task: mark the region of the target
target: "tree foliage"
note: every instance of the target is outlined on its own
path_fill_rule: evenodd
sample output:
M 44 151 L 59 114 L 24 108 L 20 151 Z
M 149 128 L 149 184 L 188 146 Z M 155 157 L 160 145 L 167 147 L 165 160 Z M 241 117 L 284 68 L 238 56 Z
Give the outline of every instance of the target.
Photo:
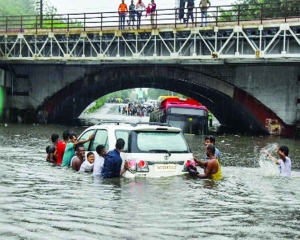
M 300 8 L 299 1 L 295 0 L 289 0 L 291 1 L 283 0 L 237 0 L 230 9 L 218 8 L 219 15 L 218 21 L 225 21 L 223 22 L 232 21 L 245 21 L 263 19 L 281 18 L 290 17 L 294 17 L 298 16 Z
M 71 20 L 67 25 L 67 18 L 64 19 L 63 17 L 59 15 L 56 8 L 47 4 L 48 2 L 44 0 L 43 11 L 42 24 L 41 19 L 39 15 L 40 13 L 38 9 L 36 8 L 38 4 L 33 0 L 0 0 L 0 16 L 7 18 L 0 18 L 0 24 L 3 25 L 7 23 L 12 28 L 34 28 L 39 27 L 48 28 L 52 28 L 82 27 L 82 23 L 75 20 Z M 31 15 L 30 17 L 27 15 Z M 8 18 L 5 16 L 9 16 Z
M 35 4 L 34 0 L 0 0 L 0 16 L 11 16 L 28 15 L 32 15 L 36 14 L 35 9 Z

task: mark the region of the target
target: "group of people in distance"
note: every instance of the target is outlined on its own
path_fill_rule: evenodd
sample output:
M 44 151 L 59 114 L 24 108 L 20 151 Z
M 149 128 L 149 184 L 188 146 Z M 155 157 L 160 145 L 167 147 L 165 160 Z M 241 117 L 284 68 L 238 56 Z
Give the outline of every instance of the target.
M 125 160 L 125 163 L 123 169 L 121 169 L 122 164 L 122 160 L 120 154 L 123 149 L 125 145 L 125 141 L 121 138 L 117 139 L 115 149 L 108 152 L 106 151 L 105 146 L 99 144 L 96 148 L 96 155 L 92 152 L 88 152 L 86 156 L 85 149 L 83 144 L 90 141 L 94 138 L 94 134 L 90 135 L 88 139 L 77 141 L 77 135 L 68 131 L 63 131 L 63 140 L 59 140 L 59 135 L 55 133 L 51 135 L 52 145 L 46 147 L 46 154 L 47 152 L 46 160 L 54 164 L 63 166 L 64 167 L 70 167 L 74 170 L 78 172 L 93 172 L 93 176 L 102 176 L 103 178 L 107 178 L 118 177 L 128 170 L 128 164 Z
M 141 1 L 143 0 L 138 0 L 138 1 L 135 5 L 133 0 L 131 0 L 131 4 L 130 4 L 128 9 L 127 5 L 124 0 L 122 0 L 122 2 L 119 6 L 118 10 L 119 16 L 119 29 L 124 31 L 125 27 L 125 19 L 127 14 L 129 13 L 129 17 L 127 22 L 130 30 L 130 28 L 134 29 L 135 23 L 137 19 L 137 29 L 140 29 L 141 21 L 141 19 L 143 12 L 146 12 L 146 18 L 149 14 L 151 23 L 152 28 L 156 28 L 155 21 L 156 4 L 154 0 L 151 0 L 151 4 L 150 2 L 146 8 L 145 4 Z M 138 18 L 136 19 L 135 20 L 135 16 Z
M 52 134 L 51 137 L 52 144 L 46 148 L 47 155 L 46 160 L 55 164 L 67 167 L 68 166 L 72 167 L 73 170 L 81 172 L 93 172 L 93 176 L 100 176 L 104 178 L 121 177 L 129 168 L 128 162 L 126 160 L 122 169 L 121 169 L 123 161 L 120 154 L 125 145 L 125 141 L 121 138 L 117 139 L 115 149 L 107 152 L 104 145 L 98 145 L 96 148 L 96 157 L 93 152 L 88 152 L 85 160 L 85 149 L 83 144 L 94 139 L 94 134 L 90 135 L 88 139 L 78 141 L 76 134 L 65 131 L 63 133 L 63 140 L 59 141 L 59 134 Z M 221 155 L 220 157 L 220 152 L 215 146 L 215 140 L 214 136 L 205 136 L 206 156 L 204 160 L 199 160 L 194 158 L 196 166 L 191 165 L 187 168 L 190 175 L 200 178 L 209 178 L 215 180 L 222 180 L 222 171 L 220 163 Z M 291 177 L 291 161 L 289 157 L 289 150 L 287 146 L 282 146 L 277 149 L 277 153 L 280 158 L 279 160 L 274 157 L 267 151 L 263 150 L 271 160 L 280 166 L 280 175 L 282 176 Z M 204 169 L 204 173 L 200 174 L 197 169 L 198 166 Z
M 200 27 L 206 27 L 207 25 L 207 12 L 211 4 L 209 0 L 200 0 L 199 7 L 201 10 L 201 23 Z M 193 25 L 194 23 L 194 9 L 195 5 L 194 1 L 196 0 L 188 0 L 187 3 L 186 7 L 187 9 L 186 20 L 185 18 L 186 24 L 186 28 L 188 25 L 189 19 L 191 19 Z

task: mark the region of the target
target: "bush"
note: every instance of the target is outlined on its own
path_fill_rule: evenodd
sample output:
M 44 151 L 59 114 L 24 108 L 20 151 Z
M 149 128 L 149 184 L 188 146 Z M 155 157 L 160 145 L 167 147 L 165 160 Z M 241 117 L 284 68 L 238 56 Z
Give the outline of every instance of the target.
M 86 110 L 85 113 L 93 113 L 103 106 L 106 102 L 106 97 L 101 97 L 103 98 L 100 98 L 95 101 L 95 105 L 92 107 Z

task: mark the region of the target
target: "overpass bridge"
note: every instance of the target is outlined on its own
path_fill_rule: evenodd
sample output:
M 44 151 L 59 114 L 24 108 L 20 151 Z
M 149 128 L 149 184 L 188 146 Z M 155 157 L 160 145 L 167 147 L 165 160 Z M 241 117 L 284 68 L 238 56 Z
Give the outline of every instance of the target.
M 162 88 L 181 93 L 199 100 L 211 110 L 221 123 L 241 132 L 286 134 L 290 136 L 294 134 L 298 119 L 299 95 L 300 19 L 289 6 L 284 6 L 284 15 L 276 14 L 283 9 L 273 9 L 274 16 L 266 15 L 269 6 L 257 5 L 248 5 L 213 7 L 209 9 L 208 27 L 201 27 L 201 9 L 194 8 L 194 22 L 179 17 L 181 9 L 156 10 L 154 26 L 150 24 L 150 19 L 143 17 L 140 29 L 130 29 L 126 25 L 124 30 L 120 30 L 117 13 L 92 13 L 57 15 L 46 16 L 42 18 L 35 16 L 0 17 L 0 84 L 4 97 L 2 119 L 15 120 L 17 115 L 22 115 L 23 119 L 31 118 L 38 111 L 43 112 L 50 122 L 64 121 L 78 117 L 87 105 L 99 97 L 111 92 L 128 88 L 143 87 Z

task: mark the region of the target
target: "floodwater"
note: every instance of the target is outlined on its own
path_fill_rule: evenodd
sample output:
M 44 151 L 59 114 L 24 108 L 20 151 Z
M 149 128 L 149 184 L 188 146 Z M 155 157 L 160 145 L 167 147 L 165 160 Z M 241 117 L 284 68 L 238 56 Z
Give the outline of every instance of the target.
M 202 180 L 186 176 L 152 179 L 95 179 L 89 174 L 80 174 L 69 169 L 51 165 L 45 161 L 45 147 L 50 144 L 50 135 L 55 132 L 61 135 L 67 126 L 43 125 L 2 125 L 0 127 L 0 157 L 2 165 L 0 169 L 0 233 L 1 239 L 117 239 L 203 239 L 300 239 L 300 172 L 299 141 L 271 136 L 216 136 L 216 145 L 220 150 L 224 179 L 220 181 Z M 292 178 L 283 178 L 278 176 L 279 170 L 260 152 L 263 147 L 273 151 L 276 143 L 289 146 L 293 167 Z M 203 136 L 185 136 L 197 158 L 204 157 Z M 86 127 L 67 127 L 78 135 Z

